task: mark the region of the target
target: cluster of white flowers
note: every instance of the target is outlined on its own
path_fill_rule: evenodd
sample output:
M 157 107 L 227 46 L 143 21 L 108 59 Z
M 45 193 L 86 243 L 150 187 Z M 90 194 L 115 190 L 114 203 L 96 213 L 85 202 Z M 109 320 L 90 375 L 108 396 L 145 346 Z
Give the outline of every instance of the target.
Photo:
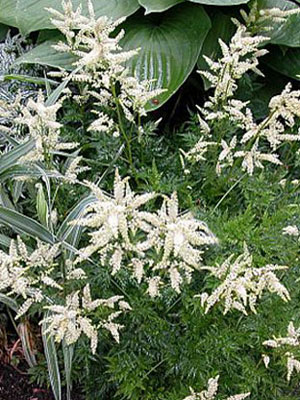
M 240 12 L 248 28 L 252 33 L 261 32 L 261 33 L 268 32 L 272 34 L 272 31 L 280 30 L 281 26 L 277 26 L 280 25 L 287 22 L 287 18 L 291 16 L 299 13 L 299 7 L 295 6 L 291 3 L 286 4 L 288 8 L 284 10 L 276 7 L 264 9 L 259 9 L 259 4 L 257 0 L 252 3 L 251 8 L 248 15 L 243 9 Z
M 13 297 L 21 304 L 18 309 L 16 318 L 19 318 L 29 311 L 32 305 L 36 303 L 40 303 L 40 308 L 47 311 L 41 324 L 45 323 L 47 327 L 46 332 L 54 336 L 56 341 L 61 342 L 64 338 L 68 345 L 75 343 L 83 332 L 91 341 L 91 350 L 95 353 L 98 341 L 98 331 L 102 328 L 108 330 L 116 341 L 119 342 L 119 330 L 124 327 L 115 321 L 122 312 L 131 309 L 128 303 L 123 300 L 123 296 L 114 296 L 107 299 L 92 300 L 89 283 L 83 288 L 80 303 L 80 291 L 75 291 L 65 295 L 62 285 L 66 285 L 66 281 L 80 281 L 87 278 L 85 271 L 77 267 L 71 260 L 67 260 L 64 274 L 58 269 L 56 260 L 60 253 L 60 244 L 50 245 L 38 241 L 36 249 L 30 252 L 19 236 L 16 241 L 12 240 L 10 245 L 9 252 L 0 251 L 0 292 L 9 297 Z M 64 298 L 65 305 L 57 304 L 59 298 Z M 92 320 L 97 320 L 97 325 L 93 324 Z
M 78 262 L 89 257 L 97 251 L 101 257 L 101 263 L 105 265 L 109 257 L 112 270 L 113 275 L 120 269 L 126 251 L 134 251 L 135 248 L 131 241 L 129 236 L 137 230 L 137 222 L 139 214 L 139 208 L 147 202 L 155 197 L 155 193 L 148 193 L 141 195 L 136 195 L 131 189 L 128 182 L 129 178 L 121 179 L 117 169 L 115 176 L 113 197 L 105 193 L 95 185 L 87 182 L 86 183 L 97 200 L 85 209 L 85 215 L 79 219 L 72 222 L 72 224 L 98 229 L 90 233 L 91 238 L 89 246 L 80 250 L 80 255 L 77 259 Z
M 241 166 L 249 175 L 253 174 L 255 168 L 263 168 L 263 162 L 269 162 L 277 165 L 281 165 L 278 154 L 274 153 L 283 142 L 300 141 L 300 131 L 292 132 L 296 125 L 296 121 L 300 116 L 300 90 L 294 91 L 289 83 L 282 92 L 282 93 L 272 98 L 269 104 L 269 114 L 261 123 L 256 123 L 251 111 L 247 106 L 249 102 L 244 102 L 232 98 L 238 86 L 237 81 L 247 72 L 251 70 L 261 75 L 258 69 L 258 57 L 262 56 L 268 52 L 258 47 L 268 39 L 262 36 L 252 36 L 244 25 L 238 24 L 237 31 L 228 46 L 220 40 L 220 44 L 222 52 L 222 56 L 217 62 L 205 57 L 211 71 L 199 71 L 209 81 L 214 89 L 214 93 L 200 110 L 202 117 L 200 117 L 200 131 L 201 137 L 192 149 L 185 153 L 186 159 L 196 161 L 203 161 L 209 146 L 214 145 L 221 148 L 216 165 L 216 171 L 219 175 L 224 168 L 231 167 L 236 159 L 242 158 Z M 225 120 L 230 123 L 232 130 L 227 138 L 222 129 L 221 136 L 214 129 L 218 130 L 218 123 Z M 269 152 L 260 152 L 260 144 L 269 146 Z
M 208 382 L 208 385 L 207 390 L 204 390 L 198 393 L 196 392 L 191 388 L 190 387 L 191 394 L 183 399 L 184 400 L 214 400 L 216 397 L 218 390 L 218 384 L 219 376 L 214 377 L 216 378 L 210 378 Z M 226 400 L 242 400 L 246 398 L 250 395 L 250 391 L 249 393 L 245 393 L 231 396 L 227 397 Z
M 286 235 L 293 236 L 299 238 L 300 238 L 300 232 L 297 226 L 295 225 L 288 225 L 290 226 L 286 226 L 283 230 L 283 234 Z
M 56 342 L 60 343 L 64 339 L 68 346 L 77 342 L 82 333 L 86 335 L 90 340 L 92 353 L 95 354 L 98 342 L 98 332 L 100 328 L 104 328 L 110 332 L 115 340 L 119 343 L 119 330 L 124 326 L 114 321 L 123 311 L 132 309 L 128 303 L 124 301 L 122 296 L 116 296 L 106 299 L 100 299 L 92 300 L 89 285 L 86 285 L 82 291 L 81 302 L 80 300 L 79 291 L 74 292 L 67 296 L 65 305 L 53 305 L 45 307 L 50 312 L 39 324 L 46 324 L 47 328 L 45 332 L 54 337 Z M 95 317 L 98 321 L 95 326 L 92 319 L 95 316 L 91 313 L 97 309 L 97 316 Z M 103 316 L 99 320 L 99 309 L 101 309 Z M 115 311 L 116 305 L 120 310 Z
M 217 244 L 217 240 L 204 222 L 194 218 L 190 212 L 180 214 L 179 209 L 177 196 L 174 192 L 170 198 L 166 197 L 160 210 L 155 213 L 141 212 L 140 226 L 147 234 L 147 239 L 138 245 L 138 249 L 145 250 L 154 248 L 157 254 L 162 254 L 160 261 L 152 265 L 152 271 L 168 271 L 170 278 L 172 288 L 179 293 L 180 291 L 180 286 L 183 281 L 183 275 L 190 283 L 192 271 L 198 268 L 202 259 L 201 256 L 205 247 L 209 245 Z M 155 276 L 150 279 L 158 283 L 158 277 Z
M 236 32 L 232 38 L 229 46 L 220 39 L 219 40 L 222 53 L 222 57 L 216 62 L 205 56 L 205 59 L 210 68 L 210 72 L 206 71 L 199 71 L 202 76 L 209 80 L 214 88 L 214 96 L 210 97 L 209 101 L 205 104 L 204 109 L 205 116 L 211 119 L 222 117 L 222 106 L 226 105 L 228 98 L 232 97 L 237 88 L 237 82 L 246 72 L 251 71 L 261 74 L 257 67 L 258 65 L 258 57 L 265 55 L 268 52 L 264 49 L 259 49 L 259 47 L 267 38 L 260 36 L 251 36 L 246 27 L 240 24 L 239 25 Z M 211 110 L 211 113 L 205 110 L 206 109 Z M 214 110 L 216 114 L 211 114 Z
M 118 124 L 104 110 L 108 108 L 115 109 L 116 105 L 121 107 L 125 116 L 129 121 L 133 121 L 136 115 L 142 116 L 146 114 L 145 107 L 150 100 L 160 94 L 163 90 L 151 90 L 152 83 L 148 81 L 139 82 L 135 77 L 130 77 L 124 64 L 131 58 L 137 54 L 137 50 L 123 51 L 120 45 L 120 41 L 124 35 L 123 29 L 114 37 L 110 34 L 125 20 L 112 21 L 106 17 L 96 18 L 91 0 L 87 0 L 89 15 L 84 17 L 80 6 L 74 11 L 71 0 L 62 1 L 63 14 L 53 9 L 48 9 L 53 16 L 52 21 L 53 25 L 62 32 L 65 37 L 66 41 L 61 41 L 53 47 L 59 51 L 71 54 L 77 58 L 74 63 L 75 71 L 72 75 L 72 81 L 85 82 L 87 86 L 82 99 L 92 96 L 98 101 L 101 111 L 95 111 L 99 118 L 91 124 L 90 130 L 98 132 L 110 132 L 118 137 L 119 131 Z M 116 93 L 116 86 L 118 86 L 118 93 Z
M 116 170 L 113 198 L 94 185 L 87 183 L 96 199 L 94 203 L 87 207 L 84 216 L 71 223 L 95 229 L 90 233 L 91 239 L 89 245 L 81 250 L 77 262 L 86 259 L 96 252 L 100 255 L 100 261 L 103 266 L 111 265 L 113 275 L 118 272 L 122 265 L 132 264 L 134 276 L 141 282 L 146 268 L 154 272 L 159 271 L 169 274 L 172 286 L 178 293 L 184 276 L 189 282 L 193 269 L 197 269 L 201 260 L 202 249 L 209 245 L 216 244 L 217 240 L 205 223 L 194 218 L 191 213 L 179 214 L 177 195 L 174 193 L 171 198 L 165 197 L 161 208 L 156 212 L 148 212 L 140 209 L 150 200 L 158 196 L 153 193 L 135 194 L 131 189 L 127 178 L 121 179 Z M 157 273 L 148 279 L 148 293 L 153 297 L 158 295 L 161 278 Z
M 75 143 L 62 143 L 60 136 L 60 130 L 62 126 L 57 120 L 57 112 L 62 106 L 62 100 L 52 105 L 47 105 L 45 102 L 45 98 L 42 92 L 40 90 L 36 101 L 29 99 L 26 105 L 21 107 L 19 116 L 15 119 L 15 123 L 24 126 L 28 129 L 28 134 L 26 135 L 26 139 L 33 139 L 35 142 L 35 146 L 34 150 L 24 157 L 22 161 L 43 161 L 48 159 L 51 153 L 62 150 L 68 150 L 76 148 L 79 144 Z
M 24 314 L 28 311 L 32 304 L 36 302 L 40 303 L 44 298 L 44 293 L 45 288 L 50 287 L 61 290 L 61 287 L 51 276 L 59 250 L 59 245 L 50 245 L 37 241 L 37 247 L 33 252 L 29 253 L 26 246 L 19 236 L 16 241 L 12 240 L 10 245 L 9 252 L 0 251 L 0 292 L 4 292 L 10 295 L 21 296 L 25 301 L 18 310 L 18 317 Z
M 284 357 L 286 358 L 287 372 L 287 380 L 290 381 L 292 373 L 295 371 L 300 374 L 300 361 L 295 358 L 295 351 L 298 351 L 299 356 L 300 342 L 300 328 L 295 329 L 293 322 L 290 322 L 288 326 L 287 333 L 287 337 L 278 337 L 280 338 L 272 337 L 274 338 L 263 342 L 263 345 L 273 348 L 280 348 L 282 347 L 289 350 L 285 352 Z M 267 361 L 266 366 L 268 366 L 269 361 L 269 357 L 265 356 Z
M 288 268 L 286 266 L 270 265 L 263 267 L 255 268 L 253 265 L 253 258 L 245 244 L 244 253 L 240 255 L 233 261 L 234 255 L 232 255 L 221 264 L 216 267 L 203 267 L 200 269 L 208 270 L 211 275 L 223 281 L 209 296 L 206 292 L 196 296 L 201 298 L 201 304 L 206 306 L 205 311 L 206 313 L 217 303 L 221 301 L 224 302 L 224 314 L 233 309 L 240 311 L 247 315 L 246 307 L 248 306 L 252 312 L 256 313 L 255 305 L 265 289 L 280 296 L 284 301 L 288 301 L 290 298 L 288 290 L 282 285 L 274 272 Z

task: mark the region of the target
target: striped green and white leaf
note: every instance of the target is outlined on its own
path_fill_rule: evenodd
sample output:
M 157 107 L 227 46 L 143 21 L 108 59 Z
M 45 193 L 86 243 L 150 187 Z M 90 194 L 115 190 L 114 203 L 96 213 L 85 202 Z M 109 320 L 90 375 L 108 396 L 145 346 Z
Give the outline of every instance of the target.
M 57 352 L 54 339 L 51 335 L 51 337 L 46 333 L 48 326 L 47 322 L 43 322 L 42 327 L 42 337 L 44 349 L 45 357 L 46 359 L 49 376 L 51 386 L 55 399 L 56 400 L 62 400 L 61 380 Z M 45 318 L 49 317 L 49 313 L 45 313 Z
M 9 249 L 10 245 L 12 239 L 7 236 L 3 234 L 0 234 L 0 246 L 2 246 Z
M 139 3 L 146 9 L 145 14 L 156 12 L 162 12 L 176 5 L 184 2 L 189 1 L 200 4 L 220 6 L 232 6 L 240 4 L 244 4 L 251 0 L 139 0 Z
M 36 77 L 28 75 L 20 74 L 5 74 L 7 75 L 0 76 L 0 80 L 6 81 L 10 81 L 15 80 L 21 82 L 32 83 L 38 85 L 45 85 L 45 87 L 47 83 L 54 86 L 58 86 L 59 83 L 53 80 L 40 77 Z
M 67 345 L 64 339 L 62 343 L 64 361 L 64 365 L 66 382 L 67 390 L 67 400 L 71 400 L 72 381 L 71 378 L 73 360 L 74 352 L 74 345 Z
M 47 243 L 53 244 L 55 240 L 51 232 L 39 223 L 31 218 L 24 215 L 16 211 L 0 206 L 0 223 L 7 226 L 12 229 L 19 233 L 27 235 L 34 238 L 37 238 Z
M 23 350 L 25 358 L 29 366 L 29 367 L 33 367 L 38 364 L 37 363 L 34 350 L 33 351 L 32 342 L 30 336 L 30 326 L 28 321 L 26 320 L 25 320 L 18 324 L 18 333 L 21 340 Z
M 26 177 L 33 178 L 38 178 L 42 176 L 55 177 L 57 177 L 58 174 L 52 171 L 50 172 L 44 171 L 34 165 L 23 165 L 19 164 L 19 165 L 12 166 L 8 168 L 0 174 L 0 182 L 5 182 L 5 181 L 10 179 Z
M 0 302 L 4 304 L 14 311 L 17 312 L 18 308 L 18 306 L 15 300 L 9 297 L 4 294 L 0 293 Z
M 52 17 L 45 8 L 50 7 L 57 10 L 62 11 L 61 0 L 7 0 L 1 0 L 0 22 L 12 26 L 19 28 L 22 34 L 26 35 L 31 32 L 43 29 L 54 29 L 50 19 Z M 134 13 L 140 6 L 137 0 L 92 0 L 94 5 L 95 13 L 97 17 L 102 16 L 107 16 L 115 20 L 122 17 L 126 17 Z M 79 0 L 72 0 L 74 7 L 78 7 L 82 3 L 84 13 L 88 16 L 87 7 L 87 2 Z
M 78 245 L 83 231 L 83 227 L 75 225 L 70 225 L 70 222 L 81 217 L 84 213 L 85 209 L 90 205 L 96 201 L 95 196 L 89 195 L 80 201 L 69 213 L 63 222 L 58 232 L 58 236 L 61 240 L 70 244 L 75 250 Z M 71 258 L 75 256 L 75 252 L 70 249 L 68 252 L 68 257 Z
M 32 140 L 29 141 L 23 144 L 18 145 L 12 150 L 6 153 L 0 157 L 0 175 L 7 170 L 15 165 L 18 161 L 18 160 L 26 155 L 34 148 L 35 144 L 36 143 Z

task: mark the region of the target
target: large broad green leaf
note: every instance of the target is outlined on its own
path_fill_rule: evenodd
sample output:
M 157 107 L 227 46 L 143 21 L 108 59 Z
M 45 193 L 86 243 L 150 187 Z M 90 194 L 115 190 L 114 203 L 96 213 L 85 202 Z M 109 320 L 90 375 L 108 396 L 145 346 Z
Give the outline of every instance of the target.
M 145 14 L 148 14 L 152 12 L 161 12 L 166 10 L 176 5 L 185 1 L 186 0 L 139 0 L 139 3 L 144 7 L 146 11 Z
M 162 12 L 176 5 L 185 1 L 189 1 L 200 4 L 220 6 L 232 6 L 240 4 L 245 4 L 251 0 L 139 0 L 139 2 L 146 10 L 145 15 L 154 12 Z
M 15 64 L 34 64 L 47 65 L 53 67 L 60 67 L 69 70 L 73 70 L 72 63 L 77 60 L 73 56 L 66 53 L 58 52 L 52 46 L 57 43 L 53 41 L 47 41 L 42 43 L 20 57 L 15 61 Z
M 285 22 L 274 22 L 274 20 L 266 20 L 263 26 L 267 26 L 269 27 L 265 33 L 263 29 L 261 33 L 270 38 L 270 42 L 274 44 L 284 45 L 292 47 L 300 47 L 300 13 L 297 14 L 291 15 L 285 19 Z M 299 9 L 299 6 L 292 2 L 288 0 L 258 0 L 258 6 L 259 10 L 267 9 L 278 8 L 282 10 L 286 10 Z
M 126 34 L 121 44 L 127 50 L 142 47 L 138 55 L 129 60 L 128 65 L 131 74 L 135 75 L 139 79 L 155 80 L 152 84 L 152 88 L 164 88 L 168 90 L 159 96 L 153 103 L 149 104 L 148 109 L 151 110 L 157 108 L 171 97 L 183 83 L 187 78 L 193 69 L 196 63 L 203 43 L 210 28 L 210 21 L 203 8 L 192 4 L 181 4 L 163 13 L 143 17 L 140 15 L 131 16 L 124 26 Z
M 45 10 L 46 7 L 51 7 L 60 11 L 62 10 L 61 4 L 62 0 L 1 0 L 0 5 L 0 22 L 9 25 L 14 26 L 20 29 L 21 33 L 25 35 L 31 32 L 42 29 L 53 29 L 50 19 L 51 17 L 48 11 Z M 118 19 L 122 17 L 126 17 L 134 13 L 140 6 L 137 0 L 93 0 L 95 12 L 97 17 L 102 16 L 107 16 L 114 19 Z M 72 2 L 75 8 L 77 7 L 82 3 L 84 13 L 87 14 L 87 1 L 73 0 Z
M 208 5 L 221 6 L 231 6 L 248 3 L 251 0 L 188 0 L 195 3 Z
M 282 74 L 290 78 L 300 80 L 300 49 L 289 49 L 283 53 L 280 48 L 274 47 L 272 52 L 268 55 L 264 57 L 264 61 L 269 67 Z
M 235 31 L 235 27 L 231 20 L 231 16 L 223 14 L 222 12 L 216 12 L 211 19 L 212 27 L 207 36 L 204 43 L 197 63 L 199 70 L 208 70 L 208 65 L 203 56 L 206 56 L 215 61 L 221 55 L 221 51 L 219 41 L 221 38 L 224 42 L 228 43 Z M 206 91 L 210 87 L 210 83 L 207 79 L 203 78 Z

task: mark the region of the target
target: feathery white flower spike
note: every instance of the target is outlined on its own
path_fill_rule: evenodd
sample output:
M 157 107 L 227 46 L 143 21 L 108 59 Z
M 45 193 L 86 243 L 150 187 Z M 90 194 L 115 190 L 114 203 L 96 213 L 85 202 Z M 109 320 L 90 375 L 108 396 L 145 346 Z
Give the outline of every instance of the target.
M 190 387 L 191 394 L 183 399 L 184 400 L 214 400 L 216 397 L 218 390 L 218 384 L 219 376 L 214 377 L 216 378 L 210 378 L 208 382 L 208 385 L 207 390 L 204 390 L 198 393 L 196 392 L 191 388 Z M 226 400 L 243 400 L 250 396 L 250 391 L 249 393 L 245 393 L 231 396 L 227 397 Z
M 248 247 L 244 244 L 244 253 L 240 255 L 233 262 L 234 253 L 221 264 L 214 267 L 201 267 L 201 269 L 210 271 L 208 272 L 222 282 L 219 285 L 209 296 L 205 296 L 202 300 L 206 307 L 205 314 L 218 302 L 224 303 L 224 314 L 231 310 L 235 309 L 247 315 L 247 305 L 252 312 L 256 313 L 256 305 L 257 301 L 262 295 L 264 290 L 275 293 L 285 301 L 290 300 L 290 296 L 288 291 L 282 283 L 278 279 L 274 272 L 288 268 L 286 266 L 270 265 L 263 267 L 255 267 L 253 264 L 253 258 L 249 252 Z

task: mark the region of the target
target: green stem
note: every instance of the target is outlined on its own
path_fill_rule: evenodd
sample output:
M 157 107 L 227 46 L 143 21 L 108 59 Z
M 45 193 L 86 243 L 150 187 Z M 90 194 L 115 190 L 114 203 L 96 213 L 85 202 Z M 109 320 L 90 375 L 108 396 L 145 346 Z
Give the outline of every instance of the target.
M 127 135 L 123 124 L 123 120 L 120 105 L 120 103 L 116 93 L 116 89 L 114 84 L 111 85 L 111 90 L 114 98 L 117 110 L 118 121 L 119 127 L 126 144 L 127 154 L 128 161 L 131 168 L 134 172 L 134 170 L 131 147 L 130 139 Z
M 216 211 L 221 204 L 231 192 L 242 180 L 247 174 L 248 173 L 245 173 L 232 185 L 222 197 L 219 201 L 214 208 L 212 212 L 212 214 Z

